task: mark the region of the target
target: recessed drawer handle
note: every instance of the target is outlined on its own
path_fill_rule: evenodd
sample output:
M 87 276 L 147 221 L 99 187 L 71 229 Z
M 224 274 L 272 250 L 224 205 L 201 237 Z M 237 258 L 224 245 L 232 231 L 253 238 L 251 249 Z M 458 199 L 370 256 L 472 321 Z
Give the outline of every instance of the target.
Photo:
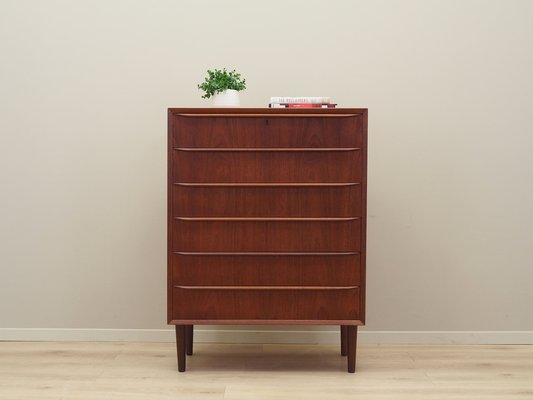
M 280 218 L 272 217 L 173 217 L 177 220 L 190 221 L 254 221 L 305 221 L 323 221 L 327 222 L 342 221 L 346 221 L 357 220 L 361 217 L 314 217 L 309 218 L 291 217 L 278 217 Z
M 179 186 L 202 187 L 339 187 L 360 185 L 360 182 L 334 183 L 197 183 L 175 182 L 174 185 Z
M 194 152 L 335 152 L 358 151 L 362 149 L 353 147 L 349 148 L 194 148 L 174 147 L 173 149 L 177 151 Z
M 188 290 L 351 290 L 359 288 L 358 286 L 186 286 L 176 285 L 173 287 Z
M 359 255 L 359 252 L 180 252 L 176 251 L 172 253 L 174 254 L 188 256 L 344 256 Z
M 194 114 L 184 113 L 178 113 L 177 116 L 193 118 L 214 117 L 218 117 L 222 118 L 233 117 L 245 118 L 256 117 L 279 118 L 296 118 L 307 117 L 330 118 L 338 118 L 355 117 L 363 114 L 347 113 L 341 113 L 335 114 L 331 113 L 327 113 L 322 114 L 318 113 L 295 113 L 287 114 L 281 113 L 277 114 L 271 113 L 253 113 L 248 114 L 242 113 L 228 114 L 220 113 L 209 113 L 211 114 L 203 113 Z

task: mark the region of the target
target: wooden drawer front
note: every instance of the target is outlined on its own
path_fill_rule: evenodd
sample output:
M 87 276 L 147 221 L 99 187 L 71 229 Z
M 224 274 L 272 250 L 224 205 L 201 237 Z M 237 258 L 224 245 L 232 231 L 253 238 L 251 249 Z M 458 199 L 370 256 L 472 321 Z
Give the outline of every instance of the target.
M 343 253 L 320 255 L 320 253 L 310 253 L 306 255 L 214 255 L 180 254 L 173 253 L 171 257 L 170 264 L 172 285 L 191 286 L 352 286 L 360 286 L 360 254 Z
M 173 292 L 173 306 L 172 319 L 193 319 L 197 320 L 226 319 L 289 320 L 342 320 L 359 318 L 359 292 L 358 288 L 344 289 L 245 289 L 240 288 L 232 289 L 188 288 L 174 287 Z
M 197 217 L 205 216 L 224 217 L 240 216 L 245 217 L 342 217 L 361 216 L 361 184 L 350 184 L 341 186 L 322 186 L 318 187 L 306 186 L 279 187 L 271 186 L 193 186 L 171 185 L 171 215 Z
M 193 252 L 211 251 L 238 252 L 268 251 L 272 252 L 281 251 L 295 252 L 302 251 L 312 251 L 316 252 L 325 251 L 360 251 L 361 226 L 360 219 L 355 219 L 336 221 L 264 221 L 257 220 L 239 221 L 225 221 L 174 219 L 171 223 L 171 235 L 172 251 Z
M 175 182 L 194 183 L 235 183 L 302 182 L 306 183 L 361 182 L 361 151 L 357 150 L 347 151 L 295 151 L 268 151 L 264 152 L 248 151 L 185 151 L 175 150 L 172 159 L 172 178 Z
M 349 117 L 278 117 L 190 117 L 174 116 L 171 139 L 173 147 L 318 147 L 360 147 L 362 143 L 362 119 L 360 115 Z

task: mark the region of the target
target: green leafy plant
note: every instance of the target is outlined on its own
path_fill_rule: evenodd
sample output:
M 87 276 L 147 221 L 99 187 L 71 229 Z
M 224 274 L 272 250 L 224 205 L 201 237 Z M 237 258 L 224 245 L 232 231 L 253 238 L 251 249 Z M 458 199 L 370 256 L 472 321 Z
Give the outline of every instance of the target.
M 206 93 L 201 98 L 209 98 L 214 95 L 228 89 L 232 89 L 238 91 L 244 90 L 246 87 L 246 80 L 241 78 L 241 75 L 234 70 L 229 72 L 225 68 L 221 70 L 216 69 L 207 71 L 207 76 L 202 84 L 198 84 L 198 88 L 204 91 Z

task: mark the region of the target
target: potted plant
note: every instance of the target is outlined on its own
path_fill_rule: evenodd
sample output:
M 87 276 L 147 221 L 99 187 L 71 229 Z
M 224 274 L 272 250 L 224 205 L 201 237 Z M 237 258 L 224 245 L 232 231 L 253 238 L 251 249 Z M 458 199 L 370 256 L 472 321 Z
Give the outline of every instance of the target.
M 201 97 L 207 99 L 213 96 L 213 107 L 238 107 L 240 104 L 239 96 L 238 92 L 246 88 L 246 84 L 245 79 L 242 79 L 240 74 L 234 70 L 229 72 L 225 68 L 221 70 L 216 69 L 207 71 L 207 76 L 202 84 L 198 84 L 198 88 L 204 91 L 206 93 Z

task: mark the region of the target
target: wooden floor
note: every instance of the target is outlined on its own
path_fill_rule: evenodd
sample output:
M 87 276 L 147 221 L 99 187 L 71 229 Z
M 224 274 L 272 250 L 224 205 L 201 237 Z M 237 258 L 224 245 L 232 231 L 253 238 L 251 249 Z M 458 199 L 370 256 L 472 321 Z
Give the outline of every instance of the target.
M 0 399 L 141 399 L 145 400 L 168 399 L 369 399 L 413 400 L 452 399 L 533 399 L 533 346 L 389 346 L 359 346 L 358 351 L 357 370 L 355 374 L 346 373 L 346 358 L 340 356 L 338 346 L 310 345 L 263 345 L 195 344 L 195 355 L 188 357 L 187 372 L 178 374 L 174 343 L 112 343 L 0 342 Z

